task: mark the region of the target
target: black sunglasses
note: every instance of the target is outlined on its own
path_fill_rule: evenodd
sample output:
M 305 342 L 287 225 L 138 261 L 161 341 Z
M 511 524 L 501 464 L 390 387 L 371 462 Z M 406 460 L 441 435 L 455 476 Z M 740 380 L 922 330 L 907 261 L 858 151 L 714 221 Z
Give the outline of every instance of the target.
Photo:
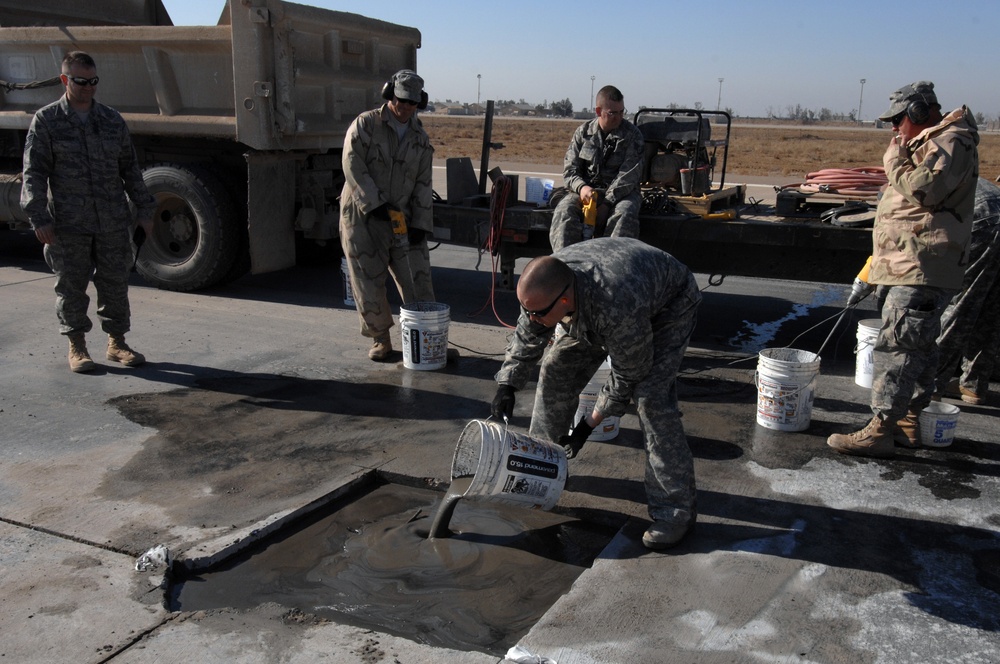
M 408 99 L 398 98 L 397 96 L 398 101 L 404 104 L 411 106 L 417 106 L 419 102 L 410 100 Z
M 892 126 L 897 127 L 901 124 L 906 114 L 905 110 L 896 115 L 891 118 L 890 121 Z
M 77 85 L 80 86 L 96 86 L 99 81 L 99 77 L 87 78 L 72 76 L 67 76 L 67 78 Z
M 566 293 L 570 285 L 568 282 L 567 284 L 557 296 L 552 303 L 543 309 L 535 311 L 530 311 L 522 305 L 522 309 L 530 316 L 534 316 L 538 318 L 543 318 L 549 314 L 556 305 L 561 297 Z

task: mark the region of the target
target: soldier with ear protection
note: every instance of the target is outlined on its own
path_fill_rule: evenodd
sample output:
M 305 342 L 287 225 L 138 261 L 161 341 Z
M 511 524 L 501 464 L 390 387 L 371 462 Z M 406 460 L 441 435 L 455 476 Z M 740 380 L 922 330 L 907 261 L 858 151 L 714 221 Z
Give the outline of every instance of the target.
M 360 319 L 362 335 L 374 340 L 368 355 L 374 361 L 385 361 L 393 351 L 389 331 L 394 322 L 386 293 L 386 279 L 391 274 L 404 304 L 423 301 L 434 301 L 427 237 L 433 230 L 432 169 L 433 147 L 415 112 L 427 106 L 428 98 L 423 79 L 413 71 L 404 69 L 397 72 L 383 87 L 381 95 L 386 102 L 379 108 L 362 113 L 352 124 L 345 139 L 342 163 L 346 181 L 342 190 L 340 228 L 342 247 L 347 260 L 353 293 Z

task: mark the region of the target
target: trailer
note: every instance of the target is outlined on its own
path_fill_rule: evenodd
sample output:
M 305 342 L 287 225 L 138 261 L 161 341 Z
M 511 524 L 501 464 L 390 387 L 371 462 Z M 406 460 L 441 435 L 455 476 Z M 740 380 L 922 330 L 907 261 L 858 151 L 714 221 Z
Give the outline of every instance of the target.
M 414 69 L 421 37 L 419 30 L 345 12 L 320 9 L 281 0 L 227 0 L 216 26 L 173 26 L 160 0 L 99 0 L 75 4 L 62 0 L 0 0 L 0 169 L 0 222 L 24 228 L 28 222 L 19 205 L 23 143 L 34 112 L 64 93 L 58 78 L 64 53 L 83 49 L 95 58 L 101 78 L 99 99 L 120 112 L 129 126 L 147 185 L 158 202 L 153 231 L 138 256 L 137 269 L 148 282 L 162 288 L 185 291 L 205 288 L 251 272 L 263 273 L 295 265 L 296 235 L 321 243 L 338 237 L 338 197 L 343 183 L 341 151 L 348 126 L 358 114 L 381 104 L 380 87 L 399 69 Z

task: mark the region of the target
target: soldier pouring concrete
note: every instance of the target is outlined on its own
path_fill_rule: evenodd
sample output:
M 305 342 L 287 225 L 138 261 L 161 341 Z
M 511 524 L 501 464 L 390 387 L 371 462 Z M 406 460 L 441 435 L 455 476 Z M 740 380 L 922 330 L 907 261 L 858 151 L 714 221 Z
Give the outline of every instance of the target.
M 878 204 L 873 234 L 873 252 L 868 282 L 880 288 L 879 299 L 884 299 L 881 327 L 873 348 L 874 369 L 870 403 L 873 416 L 864 428 L 851 434 L 833 434 L 827 444 L 843 454 L 879 457 L 893 456 L 895 443 L 907 447 L 919 446 L 919 414 L 933 398 L 939 353 L 936 341 L 940 332 L 942 313 L 954 294 L 962 287 L 968 256 L 978 175 L 978 131 L 971 112 L 964 105 L 943 116 L 931 82 L 921 81 L 900 88 L 890 95 L 891 106 L 879 118 L 892 124 L 894 135 L 883 158 L 888 184 Z
M 634 400 L 642 426 L 647 456 L 645 482 L 649 514 L 653 522 L 642 537 L 645 547 L 661 550 L 676 545 L 692 528 L 696 519 L 696 490 L 692 457 L 681 422 L 676 387 L 678 369 L 694 329 L 701 296 L 696 281 L 687 267 L 665 252 L 631 238 L 597 238 L 532 260 L 524 269 L 515 290 L 522 310 L 502 367 L 495 377 L 500 386 L 492 405 L 492 415 L 499 419 L 512 416 L 516 390 L 523 388 L 535 363 L 541 362 L 529 433 L 533 437 L 563 445 L 571 459 L 577 455 L 596 426 L 606 417 L 623 415 L 629 402 Z M 608 355 L 613 369 L 592 410 L 574 424 L 579 394 Z M 558 323 L 566 330 L 545 353 Z

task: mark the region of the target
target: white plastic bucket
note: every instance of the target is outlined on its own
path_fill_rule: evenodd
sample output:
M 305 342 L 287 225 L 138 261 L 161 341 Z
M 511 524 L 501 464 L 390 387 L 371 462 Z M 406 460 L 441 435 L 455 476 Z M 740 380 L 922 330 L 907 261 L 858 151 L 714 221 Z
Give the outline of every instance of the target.
M 816 353 L 788 348 L 760 350 L 757 373 L 755 379 L 758 391 L 757 414 L 757 423 L 766 428 L 784 431 L 802 431 L 808 427 L 820 368 L 820 358 Z
M 346 306 L 356 306 L 355 300 L 354 300 L 347 259 L 346 257 L 342 257 L 341 262 L 341 267 L 343 286 L 343 301 Z
M 593 411 L 599 394 L 611 374 L 610 357 L 600 366 L 579 396 L 579 405 L 573 423 L 579 422 L 581 418 Z M 606 441 L 614 439 L 619 433 L 619 424 L 620 418 L 616 416 L 609 416 L 604 419 L 586 440 L 591 441 Z
M 921 444 L 926 447 L 946 447 L 951 445 L 953 441 L 960 411 L 958 406 L 942 402 L 933 402 L 921 411 L 919 418 Z
M 866 319 L 859 321 L 857 333 L 857 344 L 855 350 L 856 356 L 856 368 L 855 383 L 862 387 L 871 388 L 873 381 L 873 348 L 882 324 L 881 319 Z
M 417 370 L 436 370 L 444 367 L 447 362 L 448 330 L 450 319 L 450 307 L 445 304 L 433 302 L 418 302 L 403 305 L 400 310 L 400 325 L 402 332 L 402 349 L 405 368 Z
M 453 481 L 461 477 L 474 477 L 464 497 L 478 496 L 495 501 L 525 507 L 532 507 L 548 510 L 556 505 L 568 475 L 566 454 L 561 446 L 534 439 L 524 434 L 516 433 L 495 422 L 474 420 L 468 423 L 460 436 L 453 458 L 451 476 Z

